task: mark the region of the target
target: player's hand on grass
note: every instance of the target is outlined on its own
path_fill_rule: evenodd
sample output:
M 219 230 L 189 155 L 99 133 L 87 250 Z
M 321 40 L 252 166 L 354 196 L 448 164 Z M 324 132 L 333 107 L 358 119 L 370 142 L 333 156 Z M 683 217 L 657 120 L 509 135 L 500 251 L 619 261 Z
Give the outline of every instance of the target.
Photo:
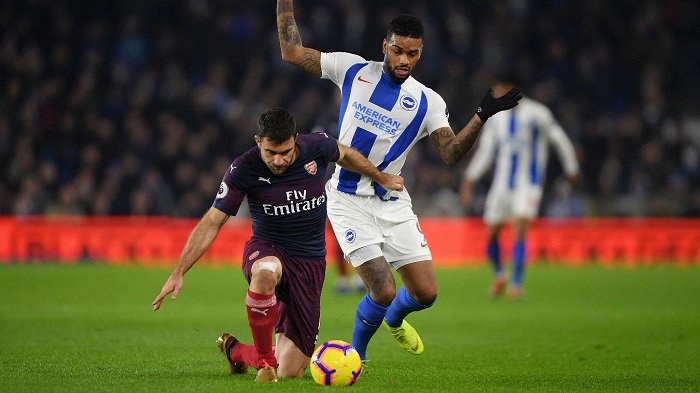
M 518 88 L 512 88 L 509 92 L 502 96 L 497 98 L 494 97 L 494 90 L 490 88 L 482 100 L 477 110 L 477 114 L 481 120 L 485 122 L 491 116 L 501 111 L 510 109 L 516 106 L 522 97 Z
M 164 298 L 170 293 L 172 293 L 171 298 L 174 301 L 183 285 L 183 276 L 179 275 L 171 275 L 163 286 L 161 291 L 152 303 L 154 312 L 159 309 Z

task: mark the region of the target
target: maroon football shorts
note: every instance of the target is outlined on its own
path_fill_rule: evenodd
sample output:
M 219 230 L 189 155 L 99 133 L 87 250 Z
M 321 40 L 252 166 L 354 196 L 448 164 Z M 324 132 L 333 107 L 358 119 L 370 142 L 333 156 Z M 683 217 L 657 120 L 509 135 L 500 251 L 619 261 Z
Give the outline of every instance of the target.
M 312 260 L 288 256 L 284 250 L 274 246 L 271 242 L 259 239 L 250 239 L 244 246 L 242 269 L 246 280 L 250 283 L 252 266 L 255 261 L 266 256 L 276 256 L 281 262 L 283 268 L 281 282 L 276 289 L 279 313 L 275 329 L 275 333 L 282 333 L 287 337 L 305 354 L 310 357 L 314 350 L 319 331 L 321 294 L 325 276 L 326 260 Z

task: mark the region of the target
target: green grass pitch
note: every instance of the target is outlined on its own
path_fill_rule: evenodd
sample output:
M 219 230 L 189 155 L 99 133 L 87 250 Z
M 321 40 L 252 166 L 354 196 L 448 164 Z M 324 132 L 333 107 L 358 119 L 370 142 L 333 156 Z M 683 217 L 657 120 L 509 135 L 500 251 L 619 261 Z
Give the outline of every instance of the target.
M 369 345 L 369 362 L 355 386 L 347 388 L 354 392 L 618 392 L 700 392 L 700 268 L 659 266 L 630 269 L 590 266 L 575 268 L 539 264 L 528 269 L 523 300 L 515 302 L 506 298 L 495 301 L 486 296 L 491 277 L 487 268 L 438 270 L 440 293 L 435 307 L 409 316 L 409 321 L 420 331 L 426 350 L 420 357 L 405 353 L 382 328 Z M 316 392 L 339 389 L 316 387 L 308 372 L 301 380 L 283 380 L 273 385 L 253 382 L 254 374 L 231 376 L 214 340 L 221 332 L 232 332 L 245 342 L 251 342 L 244 309 L 245 283 L 239 268 L 194 267 L 186 276 L 185 286 L 176 302 L 167 298 L 159 312 L 152 312 L 151 303 L 169 274 L 169 269 L 107 266 L 85 264 L 73 266 L 39 265 L 0 265 L 0 392 Z M 331 339 L 350 340 L 355 306 L 361 295 L 335 295 L 331 268 L 323 298 L 320 342 Z

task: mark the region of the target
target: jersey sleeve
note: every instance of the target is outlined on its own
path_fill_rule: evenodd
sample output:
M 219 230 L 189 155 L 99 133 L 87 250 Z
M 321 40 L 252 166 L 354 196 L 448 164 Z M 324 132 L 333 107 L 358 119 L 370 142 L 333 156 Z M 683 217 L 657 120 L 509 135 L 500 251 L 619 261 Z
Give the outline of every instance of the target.
M 340 153 L 337 140 L 324 132 L 319 132 L 310 134 L 309 133 L 309 137 L 313 145 L 320 149 L 326 163 L 335 162 L 339 159 Z
M 358 55 L 344 52 L 329 52 L 331 53 L 322 52 L 320 61 L 321 65 L 322 74 L 321 78 L 333 81 L 336 85 L 341 86 L 347 71 L 352 65 L 360 63 L 366 63 L 365 59 Z
M 231 216 L 235 216 L 239 209 L 246 194 L 245 190 L 240 181 L 240 177 L 243 170 L 244 169 L 239 166 L 243 164 L 236 159 L 229 167 L 224 175 L 212 206 Z
M 495 156 L 496 150 L 496 138 L 495 131 L 496 131 L 492 125 L 493 123 L 486 122 L 482 129 L 476 151 L 464 173 L 464 177 L 470 181 L 473 182 L 477 181 L 486 171 L 491 165 Z
M 573 145 L 563 129 L 556 120 L 551 112 L 545 108 L 542 112 L 540 119 L 542 129 L 546 130 L 548 139 L 552 145 L 560 160 L 564 171 L 568 175 L 574 175 L 580 172 Z
M 445 101 L 439 94 L 432 90 L 427 90 L 426 95 L 428 102 L 428 111 L 425 122 L 426 131 L 430 134 L 434 131 L 441 128 L 450 127 L 449 120 L 449 113 Z

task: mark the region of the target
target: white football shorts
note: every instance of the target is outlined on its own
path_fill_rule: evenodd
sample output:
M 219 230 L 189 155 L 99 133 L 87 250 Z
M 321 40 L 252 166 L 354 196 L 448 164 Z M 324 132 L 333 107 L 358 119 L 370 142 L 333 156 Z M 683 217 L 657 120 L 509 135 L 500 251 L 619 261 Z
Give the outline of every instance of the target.
M 538 185 L 520 186 L 512 190 L 498 187 L 492 187 L 488 194 L 485 202 L 484 217 L 484 221 L 488 224 L 498 224 L 512 218 L 525 218 L 534 219 L 538 214 L 542 196 L 542 187 Z
M 332 225 L 334 233 L 343 252 L 347 256 L 357 249 L 371 245 L 378 245 L 387 261 L 395 269 L 410 263 L 432 259 L 428 244 L 412 208 L 411 198 L 405 188 L 402 192 L 395 192 L 391 195 L 399 196 L 397 200 L 389 201 L 383 201 L 377 196 L 359 196 L 338 191 L 327 182 L 326 187 L 328 217 Z M 367 261 L 351 258 L 353 266 L 357 267 Z

